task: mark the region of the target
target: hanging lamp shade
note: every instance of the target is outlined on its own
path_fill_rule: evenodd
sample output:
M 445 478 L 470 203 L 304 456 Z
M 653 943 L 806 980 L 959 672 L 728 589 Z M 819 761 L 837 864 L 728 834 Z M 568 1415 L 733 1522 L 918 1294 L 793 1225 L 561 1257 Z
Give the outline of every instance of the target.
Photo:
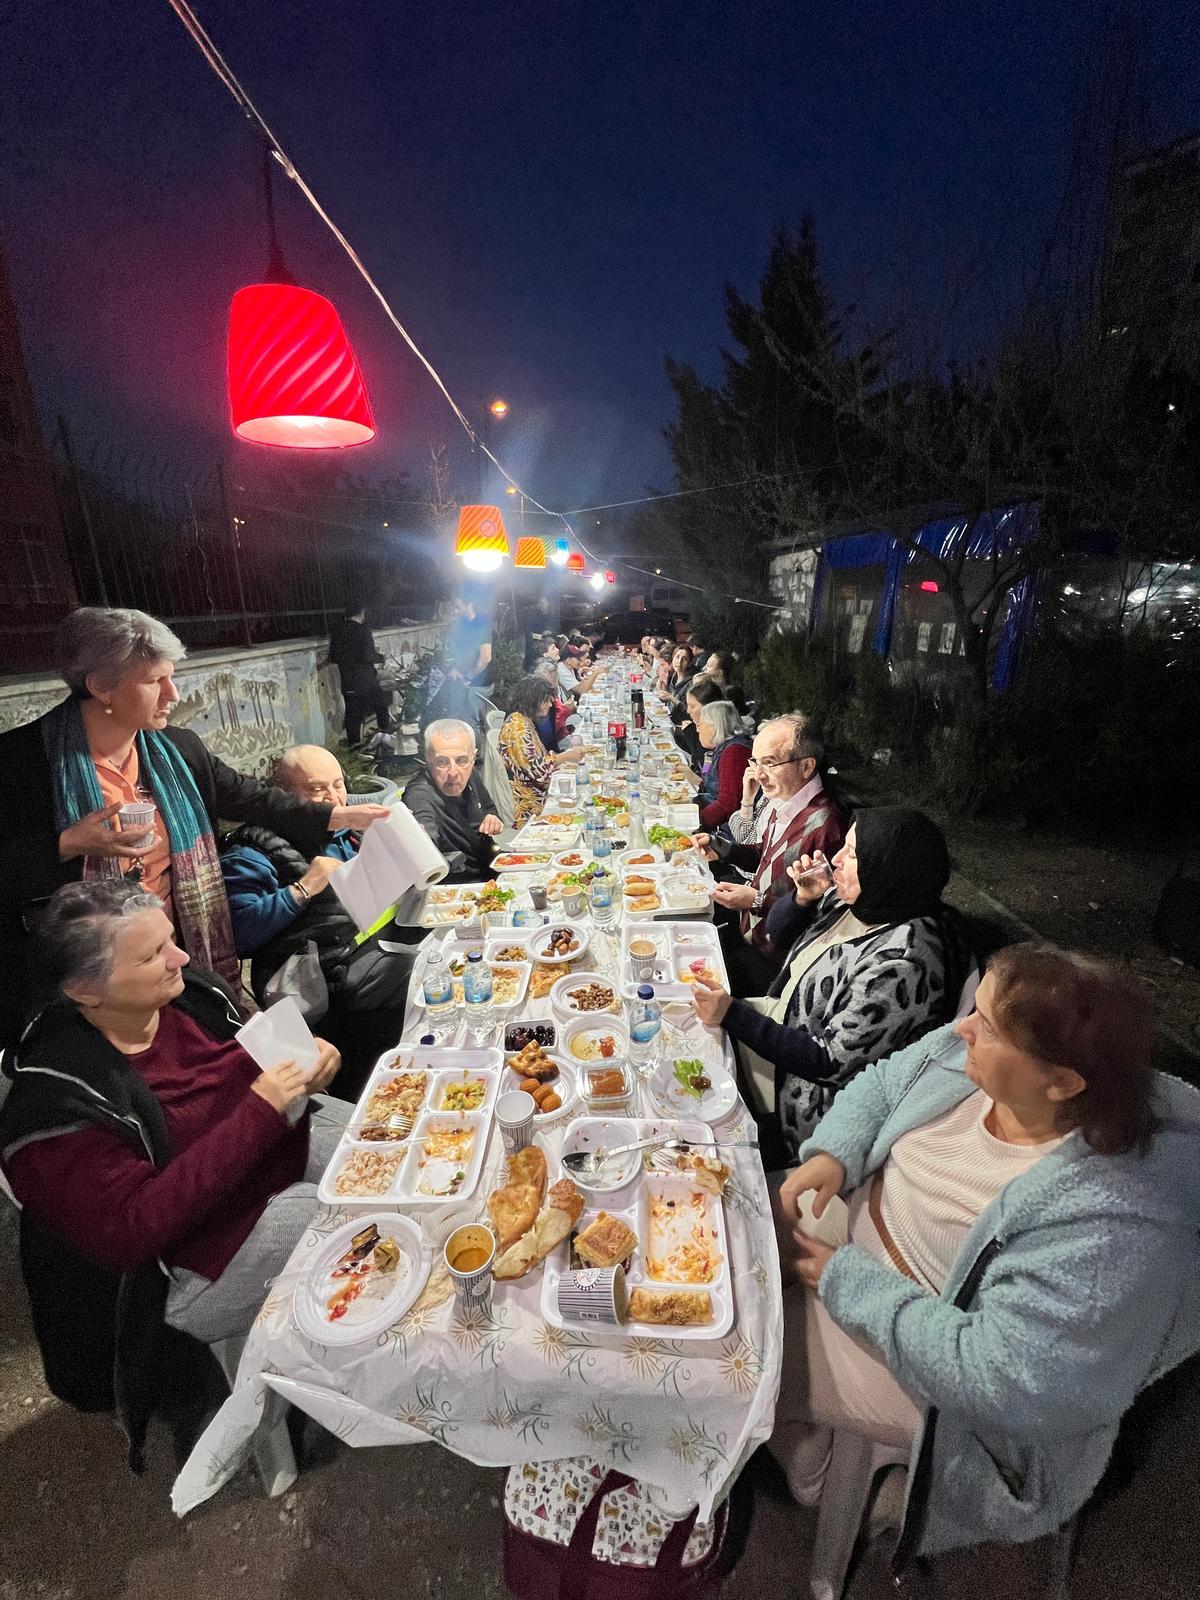
M 511 553 L 501 512 L 498 507 L 483 505 L 468 505 L 461 508 L 455 550 L 468 568 L 481 572 L 495 571 Z
M 606 569 L 604 573 L 605 582 L 609 584 L 614 584 L 616 580 L 614 571 L 610 569 Z
M 545 546 L 542 538 L 534 536 L 522 536 L 518 538 L 513 562 L 514 568 L 545 569 L 547 564 Z
M 567 563 L 569 552 L 569 544 L 565 538 L 556 538 L 550 558 L 556 565 L 563 566 Z
M 376 432 L 362 375 L 336 309 L 325 297 L 292 283 L 266 282 L 244 287 L 235 293 L 231 306 L 228 351 L 228 386 L 232 425 L 236 435 L 249 442 L 301 449 L 339 448 L 368 442 Z
M 566 565 L 566 570 L 574 572 L 581 572 L 585 571 L 585 559 L 581 552 L 575 551 L 568 554 Z

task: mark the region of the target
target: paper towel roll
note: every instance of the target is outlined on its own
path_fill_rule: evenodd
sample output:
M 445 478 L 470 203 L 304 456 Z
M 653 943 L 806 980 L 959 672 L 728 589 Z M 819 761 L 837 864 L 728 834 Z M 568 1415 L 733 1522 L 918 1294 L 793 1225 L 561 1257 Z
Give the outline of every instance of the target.
M 411 872 L 411 879 L 406 888 L 428 889 L 444 879 L 449 871 L 449 863 L 407 807 L 401 802 L 396 802 L 387 823 L 390 831 L 394 833 L 404 853 L 407 871 Z
M 361 931 L 367 931 L 412 887 L 424 891 L 447 876 L 449 864 L 406 806 L 397 801 L 387 818 L 373 823 L 364 834 L 357 857 L 331 876 L 330 884 Z

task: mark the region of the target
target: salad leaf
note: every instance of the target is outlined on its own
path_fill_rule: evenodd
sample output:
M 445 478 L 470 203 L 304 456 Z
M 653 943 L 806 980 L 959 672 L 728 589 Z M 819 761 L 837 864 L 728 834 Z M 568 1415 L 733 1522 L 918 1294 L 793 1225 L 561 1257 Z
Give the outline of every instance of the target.
M 685 1093 L 699 1101 L 702 1097 L 702 1091 L 694 1086 L 693 1079 L 704 1075 L 703 1062 L 697 1059 L 680 1059 L 674 1063 L 673 1075 Z
M 681 833 L 679 829 L 668 825 L 660 824 L 653 824 L 647 832 L 648 843 L 652 845 L 659 845 L 682 838 L 688 838 L 689 836 Z

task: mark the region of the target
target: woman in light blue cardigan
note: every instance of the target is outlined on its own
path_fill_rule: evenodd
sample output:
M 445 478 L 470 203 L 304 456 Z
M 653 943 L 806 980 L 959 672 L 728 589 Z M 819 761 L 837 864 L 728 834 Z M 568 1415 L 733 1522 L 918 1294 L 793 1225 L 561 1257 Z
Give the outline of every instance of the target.
M 976 1013 L 867 1068 L 842 1090 L 779 1191 L 777 1220 L 784 1278 L 806 1286 L 785 1296 L 785 1341 L 793 1343 L 792 1383 L 787 1355 L 772 1447 L 786 1466 L 832 1425 L 887 1439 L 856 1417 L 855 1392 L 895 1390 L 891 1415 L 912 1417 L 909 1490 L 898 1560 L 993 1540 L 1025 1542 L 1057 1529 L 1083 1506 L 1103 1475 L 1122 1417 L 1139 1391 L 1200 1347 L 1200 1093 L 1149 1068 L 1150 1022 L 1141 998 L 1098 963 L 1045 947 L 1019 946 L 1000 953 L 980 986 Z M 815 1395 L 795 1343 L 819 1338 L 821 1321 L 843 1345 L 845 1396 Z M 802 1194 L 818 1219 L 839 1192 L 850 1198 L 850 1243 L 831 1249 L 795 1219 Z M 976 1146 L 1017 1173 L 990 1197 L 981 1191 Z M 980 1204 L 960 1209 L 958 1233 L 950 1223 L 961 1192 L 974 1188 Z M 831 1386 L 822 1351 L 810 1351 L 812 1367 Z M 929 1173 L 926 1228 L 920 1205 L 921 1172 Z

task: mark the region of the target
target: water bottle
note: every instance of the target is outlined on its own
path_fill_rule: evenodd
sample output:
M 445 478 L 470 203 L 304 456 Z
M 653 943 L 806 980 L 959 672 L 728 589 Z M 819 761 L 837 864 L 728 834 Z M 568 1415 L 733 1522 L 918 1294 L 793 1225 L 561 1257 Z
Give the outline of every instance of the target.
M 591 850 L 594 861 L 599 862 L 609 860 L 612 854 L 612 848 L 611 837 L 606 828 L 598 825 L 591 838 Z
M 610 768 L 615 768 L 618 762 L 618 740 L 614 735 L 610 734 L 607 740 L 607 744 L 608 764 Z
M 640 850 L 647 847 L 647 837 L 640 791 L 636 786 L 629 791 L 629 802 L 630 820 L 628 842 L 630 848 Z
M 481 951 L 471 951 L 464 975 L 464 1003 L 468 1026 L 472 1034 L 482 1037 L 491 1029 L 494 1017 L 493 998 L 493 979 L 491 969 L 483 959 Z
M 613 879 L 608 873 L 601 873 L 593 877 L 590 889 L 590 909 L 594 923 L 599 927 L 606 927 L 615 922 L 617 915 L 617 907 L 614 902 Z
M 576 774 L 576 798 L 579 805 L 586 807 L 590 804 L 592 792 L 591 776 L 585 760 L 578 763 Z
M 457 1025 L 457 1007 L 455 999 L 453 978 L 440 947 L 435 947 L 427 960 L 422 986 L 428 1025 L 437 1039 L 444 1039 L 453 1034 Z
M 655 1000 L 653 985 L 640 984 L 637 991 L 637 998 L 630 1006 L 630 1059 L 638 1073 L 645 1078 L 651 1075 L 657 1063 L 658 1039 L 662 1024 L 662 1012 L 660 1004 Z

